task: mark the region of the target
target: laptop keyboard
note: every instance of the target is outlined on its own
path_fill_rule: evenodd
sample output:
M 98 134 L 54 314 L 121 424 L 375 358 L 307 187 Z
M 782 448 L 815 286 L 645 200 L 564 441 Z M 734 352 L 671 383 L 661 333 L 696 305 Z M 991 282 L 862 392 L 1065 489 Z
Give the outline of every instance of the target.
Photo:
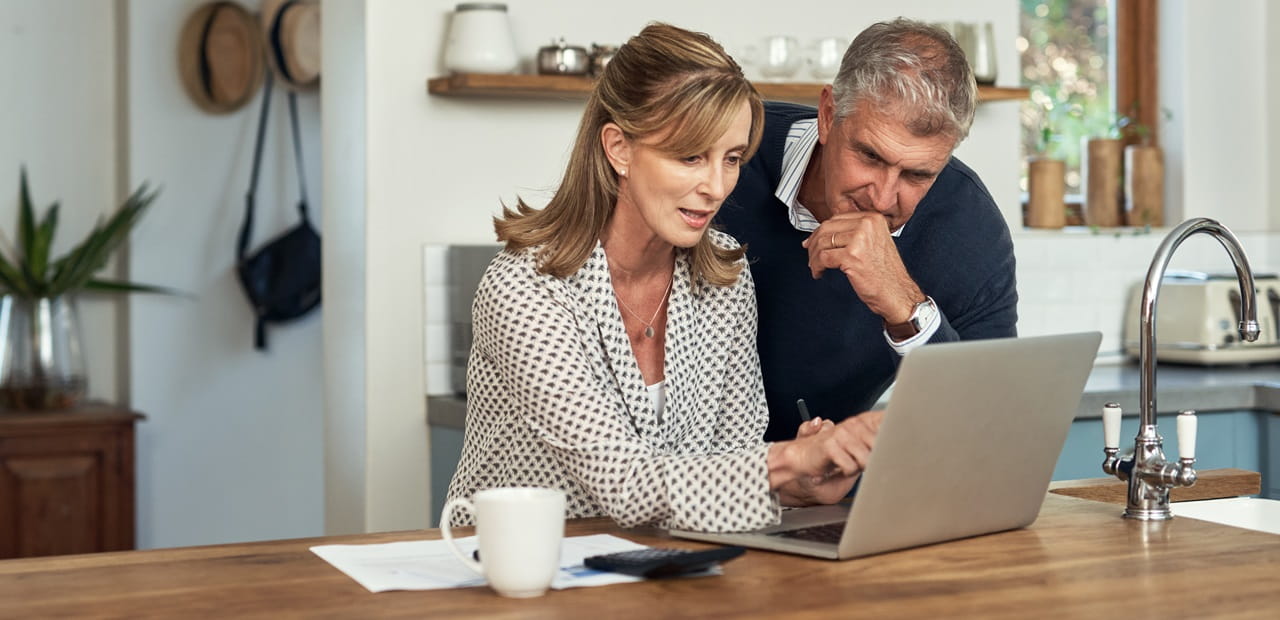
M 771 533 L 770 535 L 787 538 L 793 538 L 824 543 L 838 544 L 844 531 L 845 522 L 835 522 L 821 525 Z

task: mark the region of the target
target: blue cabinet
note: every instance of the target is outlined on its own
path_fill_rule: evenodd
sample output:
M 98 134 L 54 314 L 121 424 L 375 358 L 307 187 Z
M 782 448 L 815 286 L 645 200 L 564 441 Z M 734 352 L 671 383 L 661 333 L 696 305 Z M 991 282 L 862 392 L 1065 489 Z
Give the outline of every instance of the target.
M 1238 468 L 1262 473 L 1263 497 L 1280 498 L 1280 456 L 1272 454 L 1280 451 L 1280 413 L 1261 411 L 1225 411 L 1198 413 L 1196 469 Z M 1093 419 L 1077 419 L 1073 424 L 1053 475 L 1054 480 L 1104 477 L 1101 467 L 1103 435 L 1101 418 Z M 1177 458 L 1176 415 L 1160 415 L 1157 420 L 1158 429 L 1164 440 L 1164 451 L 1169 458 Z M 1121 453 L 1130 452 L 1138 427 L 1138 417 L 1126 415 L 1122 420 Z
M 462 430 L 441 425 L 433 425 L 430 430 L 430 455 L 431 499 L 432 509 L 429 526 L 433 528 L 439 527 L 439 518 L 445 502 L 448 488 L 461 456 L 464 434 Z

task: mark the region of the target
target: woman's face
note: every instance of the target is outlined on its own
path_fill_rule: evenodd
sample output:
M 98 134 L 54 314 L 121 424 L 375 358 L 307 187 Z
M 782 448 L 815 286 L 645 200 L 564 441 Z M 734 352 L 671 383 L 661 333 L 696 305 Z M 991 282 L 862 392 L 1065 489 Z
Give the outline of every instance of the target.
M 616 228 L 611 232 L 629 235 L 641 233 L 637 228 L 647 228 L 649 235 L 676 247 L 693 247 L 705 233 L 720 206 L 736 185 L 749 139 L 751 120 L 750 107 L 745 101 L 738 110 L 728 130 L 701 153 L 669 154 L 655 147 L 661 143 L 662 136 L 631 142 L 625 150 L 628 156 L 614 162 L 627 171 L 619 180 L 619 196 L 614 216 L 625 229 Z

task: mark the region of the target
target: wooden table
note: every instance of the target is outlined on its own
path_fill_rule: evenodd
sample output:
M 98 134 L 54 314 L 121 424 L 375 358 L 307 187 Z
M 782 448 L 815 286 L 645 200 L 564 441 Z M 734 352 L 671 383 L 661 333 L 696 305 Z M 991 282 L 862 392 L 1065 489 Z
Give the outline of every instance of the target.
M 536 599 L 504 600 L 485 588 L 372 594 L 307 550 L 318 543 L 382 542 L 439 537 L 436 530 L 0 561 L 0 617 L 98 616 L 239 617 L 474 617 L 497 618 L 627 617 L 648 618 L 697 617 L 959 617 L 1071 618 L 1138 617 L 1276 617 L 1280 612 L 1280 537 L 1186 518 L 1155 524 L 1123 520 L 1116 505 L 1048 494 L 1040 518 L 1030 528 L 842 562 L 752 551 L 724 566 L 725 575 L 555 591 Z M 571 521 L 566 534 L 613 533 L 642 543 L 697 548 L 705 545 L 668 539 L 657 531 L 619 530 L 603 519 Z

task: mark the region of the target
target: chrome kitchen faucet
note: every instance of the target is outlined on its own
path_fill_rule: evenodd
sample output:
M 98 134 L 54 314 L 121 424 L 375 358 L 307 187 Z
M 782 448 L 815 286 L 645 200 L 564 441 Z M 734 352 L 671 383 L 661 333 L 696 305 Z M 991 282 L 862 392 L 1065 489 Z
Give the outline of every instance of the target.
M 1135 451 L 1131 458 L 1118 458 L 1121 412 L 1118 405 L 1109 402 L 1103 410 L 1105 459 L 1102 465 L 1103 472 L 1128 481 L 1128 495 L 1124 517 L 1142 520 L 1165 520 L 1173 517 L 1168 504 L 1170 491 L 1174 486 L 1192 486 L 1198 477 L 1194 469 L 1196 422 L 1194 411 L 1183 411 L 1178 415 L 1179 459 L 1176 464 L 1167 460 L 1162 449 L 1162 438 L 1157 431 L 1155 376 L 1155 308 L 1160 286 L 1168 263 L 1177 247 L 1187 238 L 1198 233 L 1210 234 L 1227 250 L 1236 270 L 1241 294 L 1239 332 L 1244 341 L 1256 341 L 1260 332 L 1256 314 L 1255 285 L 1246 254 L 1234 234 L 1214 219 L 1194 218 L 1181 223 L 1169 233 L 1159 247 L 1151 263 L 1143 289 L 1140 326 L 1140 428 L 1135 440 Z

